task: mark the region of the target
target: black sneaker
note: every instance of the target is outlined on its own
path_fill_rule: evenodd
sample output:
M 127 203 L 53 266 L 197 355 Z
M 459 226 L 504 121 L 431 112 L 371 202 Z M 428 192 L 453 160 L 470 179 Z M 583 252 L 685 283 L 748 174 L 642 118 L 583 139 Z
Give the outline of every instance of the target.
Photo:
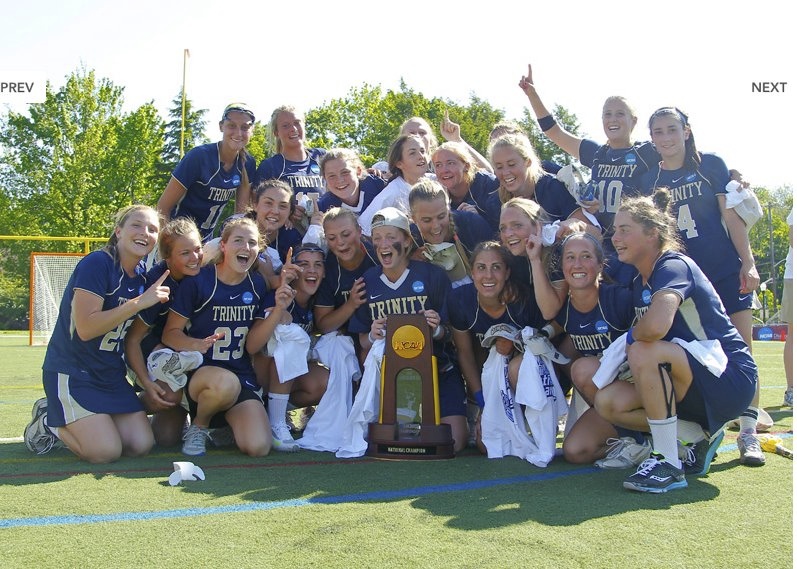
M 675 489 L 688 487 L 683 469 L 676 467 L 665 461 L 661 455 L 653 453 L 650 458 L 642 462 L 634 474 L 626 478 L 623 484 L 624 488 L 641 492 L 656 493 L 663 493 Z
M 686 475 L 693 475 L 702 476 L 707 474 L 710 468 L 712 461 L 715 459 L 717 450 L 724 438 L 724 431 L 720 430 L 712 439 L 705 439 L 697 443 L 686 446 L 686 456 L 682 458 L 683 468 Z

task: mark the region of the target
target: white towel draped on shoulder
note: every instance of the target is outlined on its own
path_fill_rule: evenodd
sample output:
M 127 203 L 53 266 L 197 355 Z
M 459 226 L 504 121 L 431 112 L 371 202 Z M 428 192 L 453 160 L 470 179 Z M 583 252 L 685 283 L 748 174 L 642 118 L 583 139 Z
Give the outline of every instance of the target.
M 368 424 L 378 420 L 379 412 L 381 381 L 381 368 L 385 345 L 385 341 L 381 339 L 373 344 L 366 358 L 362 380 L 349 415 L 344 424 L 341 439 L 341 445 L 335 454 L 339 458 L 354 458 L 363 456 L 367 449 L 367 438 Z
M 359 366 L 351 336 L 339 335 L 334 331 L 321 336 L 314 349 L 318 361 L 329 369 L 329 376 L 326 390 L 316 408 L 315 412 L 307 424 L 302 437 L 297 442 L 300 447 L 309 450 L 335 452 L 340 448 L 344 426 L 352 406 L 352 381 L 359 377 Z

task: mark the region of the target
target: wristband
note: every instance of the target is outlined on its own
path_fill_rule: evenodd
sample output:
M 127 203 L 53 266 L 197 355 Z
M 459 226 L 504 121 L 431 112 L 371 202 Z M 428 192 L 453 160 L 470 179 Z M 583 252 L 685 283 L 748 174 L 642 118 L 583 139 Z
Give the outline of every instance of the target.
M 433 332 L 432 337 L 433 340 L 437 340 L 441 339 L 444 335 L 445 331 L 444 327 L 440 324 L 439 323 Z
M 541 130 L 545 132 L 557 125 L 556 119 L 550 115 L 546 115 L 545 117 L 542 117 L 537 120 Z
M 544 325 L 539 331 L 539 333 L 546 337 L 550 339 L 554 333 L 554 329 L 552 325 L 548 324 Z
M 632 345 L 635 341 L 632 334 L 633 330 L 633 326 L 627 331 L 626 336 L 626 341 L 627 345 Z
M 372 337 L 371 332 L 372 331 L 369 331 L 368 336 L 368 338 L 372 345 L 376 343 L 374 342 L 378 341 Z
M 485 405 L 484 396 L 483 397 L 483 392 L 484 391 L 480 390 L 473 394 L 473 397 L 476 403 L 479 407 L 480 409 L 484 409 Z

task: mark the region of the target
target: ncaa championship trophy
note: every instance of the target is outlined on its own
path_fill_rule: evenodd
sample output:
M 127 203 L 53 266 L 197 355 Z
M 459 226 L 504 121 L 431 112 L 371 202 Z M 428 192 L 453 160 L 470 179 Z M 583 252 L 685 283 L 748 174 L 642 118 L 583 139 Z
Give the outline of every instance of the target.
M 369 425 L 369 441 L 367 454 L 372 457 L 386 459 L 448 459 L 454 457 L 453 442 L 450 425 L 440 423 L 439 395 L 436 359 L 433 355 L 431 333 L 425 318 L 422 314 L 408 315 L 391 315 L 387 317 L 387 332 L 382 370 L 379 421 Z

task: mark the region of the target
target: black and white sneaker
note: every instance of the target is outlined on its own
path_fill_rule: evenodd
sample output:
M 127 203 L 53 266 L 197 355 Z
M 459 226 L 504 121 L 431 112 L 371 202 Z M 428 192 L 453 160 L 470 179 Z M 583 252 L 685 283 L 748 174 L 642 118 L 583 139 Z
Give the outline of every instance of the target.
M 46 398 L 41 398 L 34 403 L 32 410 L 32 420 L 25 428 L 23 436 L 26 447 L 32 452 L 39 455 L 45 454 L 54 449 L 65 447 L 63 442 L 54 435 L 46 425 L 47 409 L 47 402 Z
M 662 493 L 688 486 L 683 469 L 674 466 L 664 460 L 663 456 L 653 453 L 651 457 L 641 463 L 634 474 L 626 478 L 623 484 L 624 488 L 636 491 L 652 493 Z

